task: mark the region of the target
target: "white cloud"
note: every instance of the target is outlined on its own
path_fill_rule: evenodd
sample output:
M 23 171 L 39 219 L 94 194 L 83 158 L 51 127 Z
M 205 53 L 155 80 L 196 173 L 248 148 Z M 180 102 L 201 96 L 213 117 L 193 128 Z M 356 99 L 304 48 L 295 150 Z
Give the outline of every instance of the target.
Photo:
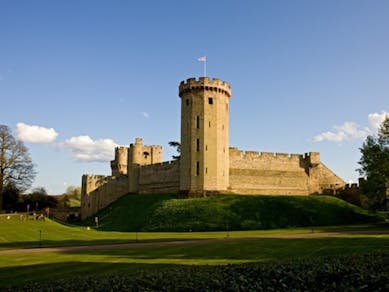
M 57 138 L 58 134 L 53 128 L 46 128 L 41 126 L 33 125 L 28 125 L 24 123 L 17 123 L 16 128 L 17 137 L 21 140 L 25 142 L 36 143 L 48 143 L 52 142 Z
M 87 136 L 78 136 L 76 137 L 72 137 L 64 141 L 60 146 L 65 149 L 69 150 L 72 154 L 73 158 L 78 161 L 87 162 L 106 162 L 112 160 L 114 155 L 114 148 L 118 145 L 111 139 L 102 139 L 94 140 Z
M 382 112 L 381 114 L 377 113 L 373 113 L 368 115 L 368 127 L 362 127 L 357 124 L 353 122 L 346 122 L 340 126 L 334 126 L 334 131 L 327 131 L 313 137 L 311 141 L 318 142 L 327 141 L 336 142 L 340 142 L 348 140 L 357 139 L 364 139 L 367 135 L 372 134 L 376 134 L 377 130 L 384 120 L 386 116 L 389 116 L 389 112 Z
M 386 112 L 384 111 L 379 114 L 380 113 L 373 113 L 368 115 L 369 129 L 370 127 L 371 131 L 375 133 L 379 128 L 387 116 L 388 118 L 389 116 L 389 112 Z
M 149 113 L 145 112 L 140 113 L 144 116 L 144 118 L 148 119 L 150 117 Z

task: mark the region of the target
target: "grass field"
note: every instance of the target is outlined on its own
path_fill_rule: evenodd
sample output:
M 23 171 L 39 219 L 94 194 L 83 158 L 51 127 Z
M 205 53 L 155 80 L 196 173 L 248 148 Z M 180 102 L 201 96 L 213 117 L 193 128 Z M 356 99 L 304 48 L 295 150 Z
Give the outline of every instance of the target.
M 88 274 L 89 275 L 129 273 L 141 270 L 156 269 L 164 266 L 187 265 L 214 265 L 235 264 L 249 262 L 274 262 L 305 258 L 314 258 L 324 256 L 332 256 L 378 252 L 389 250 L 389 235 L 354 235 L 348 236 L 331 238 L 291 239 L 222 240 L 212 243 L 199 242 L 188 245 L 176 246 L 157 246 L 133 248 L 122 250 L 76 251 L 23 254 L 2 254 L 0 258 L 0 285 L 16 284 L 26 281 L 40 281 L 50 279 L 71 277 Z
M 92 251 L 69 251 L 37 253 L 36 252 L 7 254 L 3 252 L 0 257 L 0 286 L 12 284 L 21 284 L 27 281 L 43 281 L 51 279 L 66 278 L 83 275 L 130 274 L 142 270 L 146 271 L 169 267 L 193 265 L 197 266 L 235 264 L 255 262 L 260 263 L 270 263 L 305 258 L 310 259 L 325 256 L 332 256 L 380 252 L 389 250 L 389 234 L 366 234 L 362 233 L 344 234 L 328 237 L 325 233 L 314 238 L 254 238 L 258 236 L 285 236 L 299 234 L 312 234 L 312 228 L 291 229 L 256 231 L 212 232 L 162 233 L 137 233 L 140 242 L 149 241 L 204 239 L 220 239 L 213 242 L 203 241 L 188 244 L 172 246 L 159 245 L 116 250 L 108 248 L 104 250 Z M 32 220 L 20 221 L 19 215 L 13 215 L 8 220 L 6 216 L 0 216 L 0 246 L 3 251 L 12 248 L 22 248 L 37 247 L 39 243 L 39 231 L 42 231 L 42 246 L 59 246 L 134 242 L 136 233 L 107 232 L 92 230 L 88 230 L 84 227 L 68 227 L 52 221 L 36 221 Z M 343 231 L 350 231 L 380 229 L 388 230 L 388 225 L 380 226 L 357 226 L 315 227 L 314 232 Z M 249 240 L 243 237 L 254 237 Z
M 337 198 L 325 196 L 258 196 L 224 195 L 203 198 L 181 199 L 176 199 L 174 195 L 126 195 L 102 210 L 97 214 L 102 230 L 123 231 L 206 231 L 228 230 L 250 230 L 303 227 L 310 226 L 324 226 L 354 224 L 363 224 L 376 222 L 384 220 L 376 215 L 368 214 L 366 211 Z M 83 224 L 90 225 L 94 224 L 94 217 L 87 220 Z
M 374 271 L 382 267 L 380 254 L 389 249 L 389 235 L 386 231 L 379 234 L 369 234 L 363 231 L 388 230 L 388 224 L 375 224 L 383 219 L 369 214 L 360 209 L 337 199 L 325 197 L 220 196 L 198 199 L 178 200 L 170 195 L 151 196 L 125 196 L 99 213 L 99 230 L 93 230 L 94 220 L 85 221 L 83 226 L 66 226 L 50 220 L 36 221 L 32 216 L 22 221 L 20 215 L 0 215 L 0 289 L 12 284 L 23 288 L 24 283 L 38 281 L 26 290 L 43 290 L 45 281 L 64 281 L 60 284 L 54 282 L 49 290 L 63 284 L 71 290 L 78 289 L 87 282 L 86 291 L 98 286 L 104 291 L 116 283 L 121 283 L 120 290 L 140 272 L 145 271 L 140 281 L 155 283 L 166 277 L 165 283 L 177 283 L 175 272 L 185 278 L 189 268 L 191 273 L 199 275 L 195 286 L 208 281 L 207 275 L 218 273 L 220 279 L 226 279 L 226 275 L 239 275 L 240 282 L 248 272 L 260 270 L 271 274 L 274 270 L 255 266 L 239 266 L 243 264 L 279 264 L 274 267 L 276 274 L 289 261 L 293 261 L 291 269 L 305 274 L 315 270 L 317 279 L 321 277 L 321 265 L 331 268 L 333 272 L 343 268 L 348 273 L 347 266 L 350 259 L 345 259 L 346 263 L 332 268 L 327 259 L 321 264 L 316 258 L 379 253 L 369 259 L 375 264 Z M 152 246 L 130 246 L 125 249 L 106 248 L 98 250 L 69 250 L 45 251 L 37 247 L 52 247 L 125 243 L 136 243 L 152 242 Z M 360 259 L 361 266 L 355 268 L 362 278 L 369 272 L 371 283 L 386 281 L 389 273 L 378 270 L 381 274 L 371 274 L 372 265 Z M 316 260 L 311 264 L 300 264 L 297 260 Z M 166 241 L 180 241 L 180 244 L 162 243 Z M 229 287 L 227 282 L 220 281 L 219 284 Z M 225 270 L 216 267 L 232 267 Z M 341 232 L 338 234 L 328 234 L 328 232 Z M 31 250 L 19 251 L 27 248 L 35 248 Z M 238 279 L 229 277 L 233 282 Z M 211 271 L 209 267 L 217 269 Z
M 92 228 L 76 226 L 66 226 L 51 220 L 41 221 L 34 221 L 31 215 L 28 220 L 20 220 L 20 214 L 8 216 L 0 215 L 0 250 L 15 248 L 55 247 L 60 246 L 89 245 L 108 244 L 138 242 L 166 241 L 179 240 L 208 239 L 221 239 L 227 237 L 231 238 L 258 237 L 278 235 L 309 234 L 313 232 L 328 232 L 360 230 L 379 229 L 384 229 L 389 228 L 385 225 L 362 225 L 311 227 L 282 229 L 262 230 L 232 231 L 206 232 L 120 232 L 98 231 Z

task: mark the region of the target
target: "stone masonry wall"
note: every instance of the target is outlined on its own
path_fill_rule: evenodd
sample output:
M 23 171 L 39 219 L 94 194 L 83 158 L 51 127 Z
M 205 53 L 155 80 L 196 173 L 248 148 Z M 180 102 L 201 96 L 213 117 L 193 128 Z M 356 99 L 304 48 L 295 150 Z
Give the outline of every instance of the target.
M 248 151 L 244 152 L 236 148 L 230 148 L 230 191 L 239 194 L 258 194 L 281 195 L 307 195 L 315 193 L 322 193 L 324 189 L 333 188 L 339 188 L 344 186 L 344 182 L 323 164 L 320 161 L 320 157 L 318 153 L 312 153 L 304 155 L 296 154 L 275 153 Z
M 139 193 L 149 194 L 156 193 L 178 193 L 179 189 L 179 178 L 180 172 L 179 165 L 179 161 L 170 161 L 161 163 L 141 166 L 139 170 Z
M 96 213 L 101 209 L 107 206 L 112 202 L 116 200 L 128 192 L 128 176 L 113 177 L 115 176 L 89 175 L 84 175 L 82 178 L 81 210 L 81 219 L 84 219 Z

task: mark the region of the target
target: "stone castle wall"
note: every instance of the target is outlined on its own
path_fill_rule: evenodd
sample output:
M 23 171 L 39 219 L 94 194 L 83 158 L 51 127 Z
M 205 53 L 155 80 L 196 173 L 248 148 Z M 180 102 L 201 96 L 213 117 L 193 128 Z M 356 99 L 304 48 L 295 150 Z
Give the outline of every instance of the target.
M 344 182 L 331 171 L 326 166 L 320 162 L 320 157 L 318 153 L 311 153 L 303 155 L 295 154 L 276 153 L 248 151 L 244 152 L 236 148 L 230 148 L 230 184 L 229 191 L 234 193 L 243 194 L 298 195 L 308 195 L 314 193 L 322 193 L 324 189 L 331 188 L 339 188 L 344 186 Z
M 123 176 L 117 177 L 113 176 L 91 175 L 83 175 L 82 180 L 81 207 L 81 219 L 84 219 L 93 215 L 97 213 L 100 209 L 104 208 L 128 192 L 128 176 Z
M 156 164 L 146 165 L 139 168 L 139 193 L 147 194 L 158 193 L 179 193 L 179 172 L 180 170 L 179 165 L 179 161 L 169 161 L 165 162 Z

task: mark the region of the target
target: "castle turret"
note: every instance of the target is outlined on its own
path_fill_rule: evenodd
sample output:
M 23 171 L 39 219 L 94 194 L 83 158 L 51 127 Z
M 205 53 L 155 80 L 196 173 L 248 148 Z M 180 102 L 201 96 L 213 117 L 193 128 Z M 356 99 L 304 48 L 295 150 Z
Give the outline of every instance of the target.
M 227 190 L 229 183 L 229 102 L 231 95 L 231 89 L 228 83 L 217 79 L 211 79 L 207 77 L 202 77 L 197 80 L 193 78 L 181 82 L 179 89 L 179 95 L 181 98 L 181 148 L 180 171 L 180 191 L 185 194 L 203 194 L 207 192 L 219 192 Z
M 162 147 L 158 145 L 146 146 L 148 145 L 143 145 L 143 140 L 140 138 L 136 138 L 134 144 L 130 144 L 130 146 L 128 149 L 128 161 L 127 165 L 129 181 L 129 193 L 137 193 L 139 190 L 139 168 L 144 165 L 148 165 L 162 162 Z
M 127 175 L 128 152 L 128 147 L 121 146 L 115 148 L 115 159 L 111 161 L 111 165 L 112 175 L 113 176 Z

